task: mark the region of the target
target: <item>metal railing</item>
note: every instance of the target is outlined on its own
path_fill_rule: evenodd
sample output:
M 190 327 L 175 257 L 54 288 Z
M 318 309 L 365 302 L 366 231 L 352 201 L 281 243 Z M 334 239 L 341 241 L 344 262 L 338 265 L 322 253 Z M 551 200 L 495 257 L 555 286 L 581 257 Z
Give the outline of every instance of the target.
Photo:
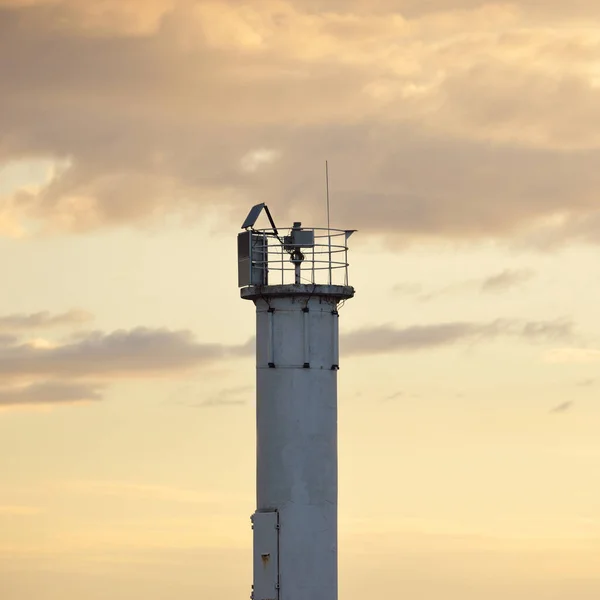
M 253 229 L 252 260 L 253 268 L 265 269 L 265 280 L 268 285 L 301 283 L 305 284 L 348 285 L 348 250 L 347 241 L 352 232 L 345 230 L 321 228 L 301 228 L 305 231 L 314 231 L 314 245 L 306 247 L 295 246 L 294 244 L 284 243 L 284 236 L 272 229 Z M 301 253 L 301 261 L 297 251 Z

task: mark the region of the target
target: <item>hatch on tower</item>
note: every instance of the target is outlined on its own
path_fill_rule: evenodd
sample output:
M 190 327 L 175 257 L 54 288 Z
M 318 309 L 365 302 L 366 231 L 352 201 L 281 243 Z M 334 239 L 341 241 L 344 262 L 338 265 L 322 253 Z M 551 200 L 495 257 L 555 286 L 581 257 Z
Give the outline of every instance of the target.
M 252 600 L 279 600 L 279 515 L 277 511 L 257 511 L 251 517 L 253 532 L 253 549 L 254 559 L 253 564 L 254 580 L 252 596 Z

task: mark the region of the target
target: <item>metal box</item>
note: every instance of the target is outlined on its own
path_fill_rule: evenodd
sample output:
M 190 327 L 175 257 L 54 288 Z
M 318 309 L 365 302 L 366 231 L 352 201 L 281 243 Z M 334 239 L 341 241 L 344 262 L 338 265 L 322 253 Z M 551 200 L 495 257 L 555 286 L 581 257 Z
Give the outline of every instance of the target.
M 279 537 L 278 512 L 273 510 L 268 512 L 257 512 L 252 516 L 253 530 L 253 552 L 254 556 L 253 567 L 253 600 L 279 600 Z
M 238 287 L 245 287 L 251 285 L 267 285 L 267 240 L 266 236 L 249 231 L 245 231 L 238 234 Z
M 292 229 L 291 234 L 284 237 L 284 242 L 286 246 L 295 247 L 313 247 L 315 243 L 315 237 L 314 230 Z

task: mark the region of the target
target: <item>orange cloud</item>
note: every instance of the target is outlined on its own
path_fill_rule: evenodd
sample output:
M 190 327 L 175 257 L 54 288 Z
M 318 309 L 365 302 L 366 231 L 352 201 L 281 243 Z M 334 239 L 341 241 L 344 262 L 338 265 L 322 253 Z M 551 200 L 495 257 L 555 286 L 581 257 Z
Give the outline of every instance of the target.
M 1 161 L 39 157 L 65 161 L 69 164 L 38 190 L 22 189 L 0 200 L 0 228 L 12 235 L 25 223 L 44 232 L 83 231 L 159 218 L 171 212 L 199 217 L 206 208 L 268 200 L 285 217 L 290 206 L 300 204 L 313 219 L 322 214 L 322 163 L 329 158 L 338 223 L 350 226 L 360 223 L 364 234 L 384 235 L 397 242 L 420 237 L 509 237 L 536 230 L 560 213 L 565 219 L 551 230 L 557 239 L 597 240 L 600 133 L 588 125 L 600 119 L 600 72 L 597 59 L 600 37 L 583 17 L 585 4 L 574 2 L 577 18 L 567 19 L 558 3 L 498 3 L 472 0 L 427 2 L 364 2 L 264 0 L 244 4 L 222 1 L 89 2 L 66 0 L 25 5 L 5 2 L 0 21 L 0 84 L 3 90 Z M 248 157 L 258 149 L 266 149 L 278 158 L 248 169 Z

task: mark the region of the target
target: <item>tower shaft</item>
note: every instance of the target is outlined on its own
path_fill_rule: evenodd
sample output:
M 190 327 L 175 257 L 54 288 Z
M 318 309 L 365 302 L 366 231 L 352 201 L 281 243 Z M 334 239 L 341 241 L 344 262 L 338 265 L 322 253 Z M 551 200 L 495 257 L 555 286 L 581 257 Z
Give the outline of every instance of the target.
M 354 290 L 350 286 L 289 284 L 285 285 L 247 287 L 242 290 L 242 297 L 253 300 L 256 306 L 257 398 L 256 428 L 257 434 L 257 509 L 253 517 L 254 539 L 254 600 L 337 600 L 337 504 L 338 488 L 337 465 L 337 426 L 338 304 L 340 300 L 352 297 Z

